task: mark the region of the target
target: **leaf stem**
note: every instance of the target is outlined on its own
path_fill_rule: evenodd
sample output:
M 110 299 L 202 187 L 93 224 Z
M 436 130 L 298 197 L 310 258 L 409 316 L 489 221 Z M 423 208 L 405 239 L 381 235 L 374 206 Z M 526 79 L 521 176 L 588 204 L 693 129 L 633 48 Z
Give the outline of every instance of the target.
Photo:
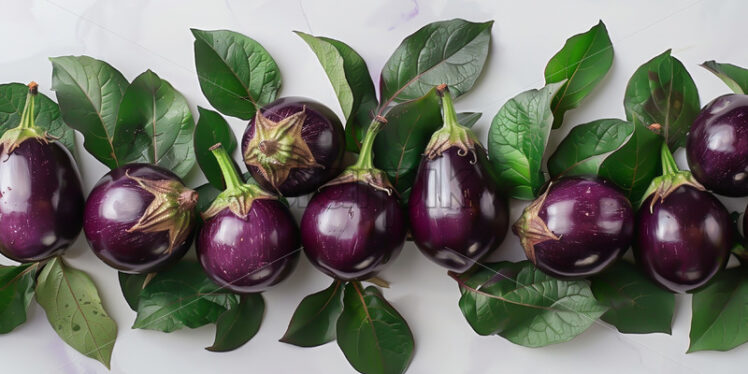
M 388 122 L 383 116 L 377 116 L 371 123 L 367 131 L 364 139 L 362 143 L 358 159 L 351 169 L 374 169 L 372 150 L 374 141 L 382 126 Z
M 669 149 L 667 142 L 663 142 L 661 149 L 662 175 L 670 175 L 678 173 L 680 170 L 672 155 L 671 151 Z
M 226 185 L 226 190 L 235 189 L 241 187 L 243 183 L 234 166 L 234 164 L 231 158 L 221 144 L 222 143 L 218 143 L 213 146 L 210 149 L 219 165 L 222 174 Z

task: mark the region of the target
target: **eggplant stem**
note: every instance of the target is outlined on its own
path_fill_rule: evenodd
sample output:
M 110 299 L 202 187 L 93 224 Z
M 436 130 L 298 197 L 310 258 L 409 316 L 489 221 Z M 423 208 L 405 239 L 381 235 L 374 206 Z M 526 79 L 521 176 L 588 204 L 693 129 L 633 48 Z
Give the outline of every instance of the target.
M 663 175 L 667 175 L 674 174 L 680 171 L 680 170 L 666 142 L 663 142 L 661 149 L 661 158 Z
M 218 143 L 210 148 L 211 153 L 212 152 L 218 163 L 226 185 L 226 190 L 240 187 L 243 183 L 237 172 L 231 159 L 226 150 L 222 147 L 221 143 Z
M 350 169 L 374 169 L 373 162 L 372 152 L 374 140 L 384 124 L 388 122 L 383 116 L 377 116 L 371 123 L 367 131 L 360 150 L 359 156 L 355 164 Z

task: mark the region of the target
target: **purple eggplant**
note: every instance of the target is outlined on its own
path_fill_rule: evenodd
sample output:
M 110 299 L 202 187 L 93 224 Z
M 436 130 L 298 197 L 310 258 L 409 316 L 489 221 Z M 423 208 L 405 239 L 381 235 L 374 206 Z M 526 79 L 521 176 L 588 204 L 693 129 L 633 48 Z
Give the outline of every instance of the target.
M 194 208 L 197 201 L 197 193 L 186 187 L 178 177 L 169 171 L 151 164 L 128 164 L 109 172 L 97 182 L 90 194 L 85 206 L 84 231 L 87 239 L 95 254 L 108 265 L 123 272 L 140 274 L 155 272 L 164 268 L 180 259 L 187 251 L 192 243 L 196 217 Z
M 84 201 L 79 174 L 76 165 L 67 149 L 58 142 L 48 137 L 44 131 L 36 126 L 34 109 L 38 87 L 33 81 L 29 86 L 29 90 L 19 126 L 6 131 L 0 139 L 0 253 L 13 260 L 20 262 L 31 262 L 40 261 L 61 253 L 72 244 L 80 233 L 83 222 L 83 209 Z
M 278 192 L 285 196 L 300 196 L 314 191 L 320 186 L 340 173 L 344 154 L 344 130 L 336 115 L 328 108 L 317 102 L 302 98 L 291 97 L 279 99 L 261 109 L 249 123 L 242 139 L 242 152 L 244 161 L 250 173 L 265 189 Z
M 735 239 L 733 224 L 725 207 L 699 184 L 688 171 L 679 171 L 668 148 L 665 144 L 662 149 L 663 176 L 654 179 L 649 188 L 637 214 L 637 236 L 635 250 L 636 261 L 655 282 L 672 292 L 686 292 L 704 285 L 724 266 Z
M 227 187 L 203 214 L 204 224 L 200 230 L 196 245 L 199 260 L 207 275 L 219 285 L 236 293 L 251 293 L 262 292 L 288 277 L 297 264 L 300 250 L 299 229 L 288 208 L 274 195 L 267 192 L 257 185 L 243 183 L 238 174 L 230 157 L 219 144 L 211 148 L 219 164 Z
M 513 231 L 520 239 L 528 258 L 541 270 L 553 276 L 572 279 L 586 277 L 599 273 L 616 261 L 629 247 L 633 238 L 634 216 L 631 204 L 623 194 L 611 183 L 603 179 L 579 177 L 565 177 L 550 184 L 544 193 L 526 208 L 523 214 L 513 227 Z
M 367 131 L 357 162 L 346 170 L 338 177 L 322 187 L 320 191 L 312 197 L 304 213 L 301 223 L 301 236 L 304 249 L 308 258 L 318 269 L 334 278 L 348 281 L 363 280 L 373 277 L 398 255 L 404 243 L 407 223 L 406 218 L 392 187 L 384 173 L 373 167 L 371 149 L 375 137 L 385 120 L 378 116 Z
M 496 184 L 489 174 L 488 160 L 484 149 L 471 131 L 458 123 L 449 91 L 445 85 L 439 85 L 438 92 L 442 95 L 444 126 L 433 134 L 421 161 L 409 201 L 409 215 L 412 236 L 417 246 L 426 257 L 448 269 L 460 273 L 464 272 L 499 246 L 505 237 L 508 226 L 508 202 L 498 191 Z
M 718 97 L 705 106 L 692 125 L 687 142 L 687 157 L 689 166 L 695 179 L 707 188 L 721 195 L 737 197 L 742 196 L 748 196 L 748 95 L 729 94 Z

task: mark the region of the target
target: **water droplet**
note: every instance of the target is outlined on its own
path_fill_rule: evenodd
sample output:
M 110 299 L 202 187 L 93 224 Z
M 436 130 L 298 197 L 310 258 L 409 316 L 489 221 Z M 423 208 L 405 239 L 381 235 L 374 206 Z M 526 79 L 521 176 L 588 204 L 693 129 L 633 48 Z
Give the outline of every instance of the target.
M 92 310 L 92 314 L 96 315 L 99 313 L 95 310 Z
M 73 324 L 72 326 L 72 330 L 74 331 L 78 331 L 80 330 L 80 326 L 77 324 Z

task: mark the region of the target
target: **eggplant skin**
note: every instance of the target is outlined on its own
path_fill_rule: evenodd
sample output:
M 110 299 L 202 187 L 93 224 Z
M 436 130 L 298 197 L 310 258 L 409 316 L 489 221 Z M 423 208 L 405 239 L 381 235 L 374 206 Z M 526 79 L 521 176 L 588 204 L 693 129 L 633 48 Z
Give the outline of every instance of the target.
M 704 186 L 718 194 L 733 197 L 748 196 L 748 95 L 729 94 L 718 97 L 704 107 L 693 123 L 688 136 L 686 149 L 688 164 L 693 175 Z
M 181 180 L 173 173 L 155 165 L 133 163 L 114 169 L 101 178 L 94 187 L 86 201 L 84 221 L 84 233 L 93 251 L 103 262 L 116 269 L 126 273 L 141 274 L 155 272 L 169 266 L 179 260 L 187 251 L 193 242 L 192 232 L 182 243 L 178 244 L 169 252 L 169 240 L 168 231 L 149 232 L 139 231 L 127 231 L 136 224 L 154 199 L 154 195 L 141 187 L 132 177 L 150 180 Z M 191 225 L 195 224 L 194 216 Z
M 254 293 L 264 291 L 288 277 L 292 272 L 298 262 L 300 247 L 299 230 L 289 210 L 280 201 L 271 199 L 255 199 L 247 216 L 242 219 L 227 208 L 205 221 L 198 235 L 196 246 L 199 260 L 207 275 L 220 286 L 238 293 Z
M 475 157 L 470 153 L 463 156 L 458 154 L 460 148 L 452 147 L 434 159 L 422 158 L 409 201 L 409 214 L 411 231 L 415 244 L 427 258 L 448 269 L 460 273 L 465 272 L 477 262 L 497 248 L 505 238 L 508 226 L 509 214 L 507 200 L 499 194 L 494 182 L 487 173 L 488 161 L 485 152 L 478 146 L 475 151 Z
M 407 221 L 405 214 L 396 196 L 360 182 L 351 182 L 326 186 L 310 200 L 301 221 L 301 235 L 305 253 L 314 266 L 331 277 L 347 281 L 368 279 L 374 276 L 399 254 L 405 241 Z
M 697 288 L 705 284 L 723 267 L 733 245 L 735 236 L 733 224 L 725 207 L 712 194 L 684 184 L 668 195 L 664 201 L 656 201 L 650 211 L 651 196 L 645 200 L 637 215 L 637 244 L 634 252 L 637 262 L 656 283 L 671 291 L 683 293 Z
M 84 200 L 79 173 L 69 152 L 61 145 L 55 141 L 46 142 L 31 138 L 23 141 L 9 156 L 4 150 L 0 153 L 0 253 L 14 261 L 23 262 L 41 261 L 61 253 L 72 244 L 80 233 L 83 222 L 83 212 Z

